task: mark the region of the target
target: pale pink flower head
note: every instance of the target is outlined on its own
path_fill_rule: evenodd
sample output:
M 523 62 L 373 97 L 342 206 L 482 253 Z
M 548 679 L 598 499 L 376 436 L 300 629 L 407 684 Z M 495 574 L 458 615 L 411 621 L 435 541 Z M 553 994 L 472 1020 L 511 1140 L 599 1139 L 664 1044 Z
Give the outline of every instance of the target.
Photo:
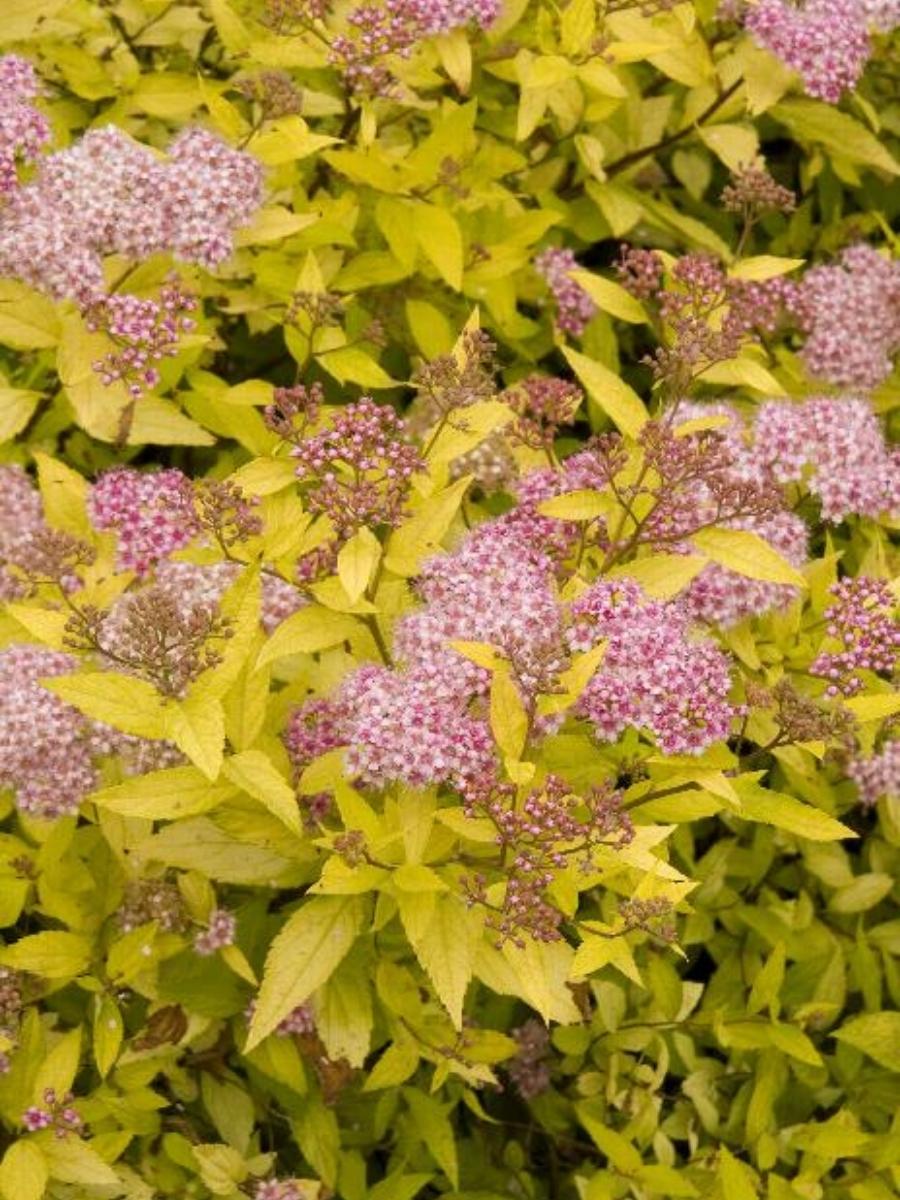
M 190 480 L 177 469 L 172 468 L 154 472 L 142 472 L 128 467 L 115 467 L 101 475 L 91 489 L 88 507 L 90 518 L 95 528 L 102 531 L 113 530 L 118 536 L 118 560 L 120 568 L 144 575 L 158 562 L 186 546 L 196 537 L 199 530 L 195 514 Z
M 846 90 L 854 89 L 866 65 L 871 51 L 866 18 L 858 0 L 801 0 L 800 5 L 787 0 L 759 0 L 746 9 L 745 25 L 759 45 L 770 51 L 788 67 L 800 73 L 808 95 L 836 104 Z
M 560 329 L 574 336 L 580 336 L 597 311 L 594 302 L 585 290 L 571 278 L 571 272 L 579 266 L 571 249 L 549 247 L 534 259 L 535 267 L 550 288 L 556 307 L 556 320 Z
M 868 757 L 858 757 L 849 763 L 847 770 L 849 776 L 857 786 L 861 803 L 867 807 L 872 807 L 883 797 L 900 798 L 900 738 L 886 743 L 880 751 Z
M 12 192 L 18 187 L 17 162 L 34 162 L 50 137 L 50 128 L 47 119 L 34 105 L 41 89 L 33 64 L 17 55 L 8 55 L 0 58 L 0 197 Z

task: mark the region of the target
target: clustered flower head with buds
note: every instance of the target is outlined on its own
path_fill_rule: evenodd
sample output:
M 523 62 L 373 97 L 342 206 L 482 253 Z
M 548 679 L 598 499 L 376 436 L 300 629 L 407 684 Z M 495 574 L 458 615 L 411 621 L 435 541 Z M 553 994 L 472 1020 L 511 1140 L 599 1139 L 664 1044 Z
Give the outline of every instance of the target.
M 101 474 L 89 492 L 88 511 L 93 527 L 100 531 L 113 530 L 118 536 L 117 558 L 120 568 L 144 575 L 160 560 L 185 547 L 193 540 L 199 530 L 193 507 L 191 482 L 182 472 L 174 468 L 153 472 L 142 472 L 126 467 L 115 467 Z
M 221 909 L 214 909 L 209 916 L 206 928 L 195 936 L 193 946 L 196 953 L 203 957 L 210 957 L 219 951 L 234 944 L 236 934 L 237 924 L 235 916 L 231 913 Z
M 579 266 L 571 249 L 550 247 L 539 254 L 534 261 L 535 266 L 550 288 L 556 308 L 556 319 L 559 329 L 574 336 L 580 336 L 597 311 L 595 304 L 588 294 L 570 275 Z
M 74 1094 L 70 1091 L 60 1097 L 54 1088 L 46 1088 L 43 1094 L 43 1106 L 31 1106 L 22 1115 L 22 1124 L 28 1132 L 36 1132 L 46 1129 L 52 1129 L 56 1138 L 63 1139 L 70 1133 L 82 1132 L 84 1123 L 77 1110 L 73 1108 Z
M 405 425 L 390 406 L 378 405 L 367 397 L 336 411 L 328 428 L 321 432 L 298 440 L 291 453 L 297 461 L 296 475 L 301 482 L 310 510 L 329 517 L 340 540 L 345 540 L 362 527 L 368 525 L 395 525 L 403 519 L 410 478 L 424 467 L 418 451 L 407 439 Z M 280 400 L 276 412 L 283 412 Z
M 499 13 L 499 0 L 387 0 L 383 5 L 365 4 L 352 8 L 347 17 L 348 31 L 333 38 L 330 59 L 342 74 L 347 87 L 354 93 L 373 96 L 390 96 L 396 89 L 396 80 L 390 64 L 391 57 L 408 58 L 419 43 L 425 39 L 473 24 L 487 30 Z
M 806 92 L 814 97 L 836 105 L 845 91 L 854 89 L 864 70 L 871 52 L 865 12 L 859 0 L 804 0 L 799 6 L 788 0 L 759 0 L 746 8 L 745 25 L 759 45 L 770 51 L 787 66 L 801 75 Z
M 17 55 L 7 55 L 0 58 L 0 197 L 11 194 L 18 186 L 17 162 L 34 162 L 50 138 L 50 126 L 45 116 L 33 105 L 40 93 L 38 78 L 31 63 Z
M 551 1075 L 549 1063 L 550 1035 L 546 1027 L 538 1020 L 530 1018 L 522 1025 L 512 1030 L 512 1035 L 518 1046 L 517 1054 L 505 1065 L 505 1070 L 517 1092 L 526 1101 L 540 1095 L 550 1087 Z
M 839 650 L 823 649 L 810 667 L 810 673 L 827 681 L 826 694 L 831 697 L 856 695 L 863 690 L 864 681 L 859 672 L 864 671 L 894 677 L 900 658 L 900 622 L 896 617 L 897 602 L 890 588 L 884 581 L 864 576 L 840 581 L 830 589 L 835 601 L 826 609 L 827 638 L 840 644 Z
M 194 330 L 195 320 L 183 314 L 195 311 L 196 299 L 174 279 L 160 290 L 158 299 L 144 298 L 129 294 L 111 294 L 98 300 L 85 310 L 85 323 L 90 332 L 103 332 L 117 348 L 92 365 L 104 384 L 108 386 L 118 381 L 125 383 L 130 395 L 136 398 L 159 383 L 160 376 L 157 364 L 177 354 L 181 335 Z
M 792 297 L 791 307 L 801 329 L 807 334 L 802 354 L 810 373 L 835 385 L 867 389 L 875 388 L 891 373 L 893 357 L 900 351 L 900 263 L 883 256 L 868 244 L 860 243 L 845 249 L 834 264 L 819 266 L 807 271 Z
M 872 807 L 885 797 L 893 798 L 900 797 L 900 738 L 886 743 L 880 751 L 868 757 L 857 757 L 848 764 L 847 773 L 858 788 L 861 803 L 867 807 Z

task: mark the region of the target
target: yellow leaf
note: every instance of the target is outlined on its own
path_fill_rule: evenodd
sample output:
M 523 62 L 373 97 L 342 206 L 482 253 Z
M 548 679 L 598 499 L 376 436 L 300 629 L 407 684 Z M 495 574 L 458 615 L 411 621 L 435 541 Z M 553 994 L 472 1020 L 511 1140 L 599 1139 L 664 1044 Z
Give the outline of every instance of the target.
M 523 707 L 519 693 L 505 665 L 500 665 L 494 672 L 491 685 L 490 702 L 490 718 L 491 728 L 498 745 L 505 755 L 514 760 L 520 759 L 525 746 L 528 730 L 528 719 Z
M 773 374 L 753 358 L 742 355 L 733 359 L 713 364 L 699 374 L 698 378 L 705 382 L 731 387 L 745 387 L 768 396 L 785 395 L 786 391 Z
M 478 924 L 461 899 L 453 894 L 420 894 L 401 895 L 399 899 L 401 920 L 415 954 L 434 986 L 439 998 L 457 1029 L 461 1029 L 464 997 L 472 976 L 474 940 L 479 931 Z
M 339 552 L 337 562 L 338 576 L 351 602 L 354 603 L 365 593 L 381 555 L 381 546 L 378 540 L 367 527 L 362 527 L 345 544 Z
M 52 301 L 23 284 L 9 280 L 0 280 L 0 343 L 18 350 L 29 350 L 53 347 L 58 343 L 60 335 L 60 322 L 57 310 Z
M 450 462 L 473 449 L 490 435 L 510 422 L 514 414 L 509 406 L 497 400 L 484 400 L 474 404 L 453 409 L 440 423 L 437 429 L 426 442 L 428 446 L 427 459 L 431 467 Z
M 259 667 L 283 657 L 301 653 L 313 653 L 335 646 L 360 631 L 360 625 L 352 615 L 339 613 L 318 605 L 308 605 L 290 616 L 278 626 L 261 650 L 257 663 Z
M 446 283 L 457 292 L 462 286 L 464 252 L 462 235 L 458 224 L 452 213 L 445 208 L 423 203 L 414 206 L 412 210 L 412 228 L 420 248 L 426 257 L 436 268 Z
M 759 137 L 757 132 L 752 126 L 726 123 L 720 123 L 709 126 L 697 125 L 697 131 L 701 139 L 721 160 L 730 171 L 735 172 L 755 161 L 759 152 Z
M 366 388 L 379 389 L 396 386 L 397 381 L 391 378 L 369 353 L 359 347 L 349 346 L 316 354 L 316 359 L 324 369 L 341 383 L 352 382 Z
M 464 94 L 469 90 L 472 72 L 472 52 L 468 36 L 463 28 L 456 28 L 435 38 L 434 41 L 442 66 L 459 91 Z
M 235 974 L 253 986 L 257 985 L 258 979 L 250 963 L 237 945 L 232 944 L 222 948 L 220 952 L 223 960 Z
M 5 1200 L 40 1200 L 44 1194 L 49 1177 L 49 1171 L 46 1159 L 41 1149 L 33 1140 L 20 1139 L 10 1144 L 0 1164 L 0 1192 Z
M 365 899 L 353 896 L 317 896 L 294 911 L 272 943 L 266 961 L 263 978 L 249 1032 L 246 1049 L 250 1050 L 271 1033 L 282 1019 L 324 984 L 350 949 L 362 927 L 367 911 Z
M 730 269 L 728 273 L 731 277 L 751 281 L 763 281 L 789 273 L 805 265 L 805 259 L 788 258 L 765 255 L 761 255 L 742 260 L 734 264 Z
M 471 475 L 460 478 L 447 487 L 423 500 L 419 509 L 397 529 L 393 531 L 387 544 L 385 555 L 385 564 L 389 570 L 406 578 L 417 574 L 423 559 L 438 549 L 443 538 L 451 526 L 471 482 Z
M 573 977 L 583 978 L 596 972 L 609 964 L 634 983 L 643 986 L 643 982 L 632 952 L 625 936 L 611 936 L 607 937 L 587 936 L 577 948 L 572 966 Z
M 616 511 L 616 503 L 612 497 L 605 493 L 589 489 L 581 489 L 544 500 L 538 504 L 538 510 L 542 515 L 562 520 L 577 521 L 591 521 L 598 518 L 607 517 Z
M 38 470 L 38 479 L 44 512 L 47 522 L 54 527 L 84 538 L 90 536 L 92 529 L 87 513 L 87 502 L 88 484 L 84 477 L 65 464 L 37 450 L 34 455 Z
M 854 831 L 822 811 L 783 793 L 770 791 L 750 781 L 736 781 L 741 803 L 739 814 L 744 819 L 781 828 L 797 836 L 813 841 L 834 841 L 857 836 Z
M 621 379 L 604 365 L 567 347 L 563 347 L 563 354 L 586 389 L 590 398 L 614 423 L 623 433 L 636 438 L 649 417 L 639 396 Z
M 87 969 L 91 961 L 92 945 L 88 938 L 80 934 L 58 931 L 46 931 L 21 938 L 13 944 L 0 949 L 0 963 L 47 979 L 66 979 L 75 977 Z
M 226 778 L 256 799 L 298 836 L 303 833 L 296 796 L 294 791 L 271 761 L 262 751 L 251 749 L 227 759 L 224 764 L 224 774 Z
M 707 564 L 707 559 L 694 555 L 669 555 L 659 554 L 627 563 L 613 569 L 610 573 L 610 578 L 627 577 L 636 580 L 647 594 L 656 599 L 670 599 L 686 588 Z
M 612 280 L 596 275 L 584 270 L 576 270 L 569 273 L 572 279 L 580 285 L 602 311 L 609 313 L 613 316 L 630 323 L 644 323 L 648 321 L 648 316 L 641 303 L 621 285 Z
M 116 1062 L 122 1043 L 124 1032 L 124 1024 L 118 1005 L 111 996 L 106 996 L 98 1003 L 93 1024 L 93 1050 L 94 1060 L 101 1078 L 105 1077 Z
M 767 542 L 757 534 L 746 531 L 715 527 L 698 531 L 691 539 L 698 550 L 713 561 L 743 576 L 774 583 L 786 584 L 805 589 L 807 585 L 804 576 L 792 566 Z
M 720 1145 L 718 1151 L 718 1180 L 723 1196 L 730 1200 L 757 1200 L 757 1190 L 754 1176 L 750 1168 L 733 1156 L 724 1145 Z
M 224 748 L 224 713 L 221 702 L 204 697 L 189 697 L 184 701 L 176 702 L 167 708 L 166 735 L 210 781 L 214 781 L 218 776 L 222 764 Z
M 111 672 L 93 672 L 52 678 L 40 681 L 42 685 L 91 718 L 106 723 L 123 732 L 153 739 L 169 737 L 168 714 L 172 710 L 164 706 L 163 699 L 153 686 L 144 680 Z
M 22 431 L 31 419 L 41 398 L 40 393 L 24 389 L 0 386 L 0 443 L 9 440 Z
M 864 723 L 880 721 L 900 712 L 900 695 L 893 693 L 857 696 L 843 700 L 843 705 L 850 710 L 859 722 Z

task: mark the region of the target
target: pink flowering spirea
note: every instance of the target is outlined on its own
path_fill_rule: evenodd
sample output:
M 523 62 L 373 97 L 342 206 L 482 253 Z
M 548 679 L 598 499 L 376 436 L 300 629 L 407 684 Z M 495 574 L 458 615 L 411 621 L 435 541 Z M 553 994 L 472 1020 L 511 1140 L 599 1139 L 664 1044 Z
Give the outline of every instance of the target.
M 473 24 L 485 30 L 497 17 L 500 7 L 499 0 L 387 0 L 382 4 L 363 4 L 352 9 L 347 16 L 348 32 L 333 37 L 330 61 L 342 72 L 346 86 L 352 91 L 373 95 L 389 95 L 395 88 L 394 77 L 386 60 L 393 56 L 406 59 L 423 39 Z
M 339 537 L 347 538 L 362 526 L 400 523 L 404 514 L 409 481 L 424 465 L 418 450 L 407 440 L 406 424 L 389 405 L 377 405 L 369 396 L 346 406 L 335 415 L 329 428 L 299 442 L 291 452 L 297 462 L 296 475 L 306 486 L 310 510 L 329 516 Z
M 823 519 L 837 523 L 852 514 L 875 517 L 900 512 L 900 452 L 886 445 L 880 422 L 865 399 L 850 397 L 822 397 L 797 404 L 781 401 L 766 402 L 759 408 L 754 425 L 751 459 L 757 468 L 769 471 L 779 483 L 804 482 L 809 491 L 821 501 Z
M 430 674 L 434 688 L 459 697 L 486 693 L 490 685 L 490 673 L 448 647 L 453 640 L 483 642 L 498 647 L 506 656 L 526 705 L 561 667 L 563 612 L 556 593 L 551 559 L 513 522 L 503 518 L 482 524 L 465 537 L 455 552 L 426 560 L 416 585 L 426 606 L 400 619 L 395 630 L 396 656 L 421 675 Z
M 881 33 L 889 33 L 900 25 L 900 0 L 856 0 L 867 25 L 872 29 Z
M 45 528 L 42 502 L 38 491 L 25 471 L 16 466 L 5 465 L 0 467 L 0 600 L 15 600 L 23 594 L 23 585 L 8 569 L 3 563 L 18 559 L 27 554 L 27 547 L 34 535 Z
M 0 58 L 0 197 L 13 192 L 18 185 L 17 161 L 30 162 L 35 160 L 50 137 L 50 128 L 47 119 L 33 104 L 39 94 L 39 82 L 33 66 L 30 62 L 16 55 L 8 55 Z
M 195 936 L 193 946 L 196 953 L 203 957 L 210 957 L 218 951 L 234 944 L 237 925 L 235 916 L 226 910 L 214 909 L 210 914 L 208 921 L 207 928 Z
M 578 703 L 577 712 L 592 723 L 600 740 L 613 741 L 629 726 L 650 731 L 665 754 L 695 754 L 728 736 L 736 708 L 729 702 L 730 676 L 728 659 L 713 642 L 691 636 L 687 611 L 676 603 L 663 603 L 649 599 L 635 581 L 624 579 L 597 581 L 572 604 L 573 623 L 568 636 L 574 650 L 586 650 L 605 638 L 607 646 L 602 665 L 589 682 Z
M 836 104 L 845 91 L 854 89 L 866 65 L 871 51 L 866 19 L 858 0 L 804 0 L 799 6 L 788 0 L 760 0 L 747 8 L 745 24 L 757 43 L 772 53 L 788 67 L 800 74 L 808 95 Z
M 247 222 L 262 200 L 262 167 L 252 156 L 232 149 L 202 129 L 187 129 L 173 141 L 167 160 L 114 126 L 88 131 L 77 143 L 43 158 L 35 178 L 15 192 L 0 215 L 0 273 L 13 276 L 56 298 L 71 297 L 86 307 L 104 300 L 103 256 L 116 253 L 140 262 L 159 252 L 170 252 L 178 259 L 210 267 L 222 262 L 233 250 L 234 232 Z
M 747 618 L 786 607 L 798 597 L 799 589 L 788 584 L 778 584 L 752 579 L 713 563 L 704 568 L 684 593 L 684 603 L 689 613 L 696 619 L 727 628 Z M 794 567 L 800 568 L 807 560 L 808 530 L 801 518 L 788 511 L 763 517 L 739 519 L 728 523 L 728 527 L 751 532 L 762 538 Z
M 177 354 L 180 336 L 196 327 L 194 318 L 184 315 L 196 309 L 196 299 L 176 282 L 170 281 L 161 288 L 158 299 L 144 298 L 129 294 L 111 294 L 91 305 L 86 312 L 86 326 L 92 332 L 103 331 L 117 348 L 92 365 L 107 387 L 120 379 L 134 398 L 160 382 L 158 363 Z
M 88 504 L 89 517 L 97 531 L 114 530 L 118 537 L 118 563 L 120 567 L 144 575 L 160 560 L 185 547 L 196 537 L 199 528 L 195 514 L 190 480 L 175 468 L 154 472 L 142 472 L 128 467 L 116 467 L 102 474 L 90 490 Z
M 91 724 L 82 714 L 39 684 L 41 678 L 65 675 L 77 670 L 78 661 L 68 655 L 28 645 L 11 645 L 0 651 L 0 785 L 15 789 L 18 808 L 32 816 L 49 819 L 76 812 L 84 796 L 97 785 L 97 775 L 92 759 Z
M 876 387 L 891 374 L 893 357 L 900 349 L 900 262 L 889 260 L 867 244 L 858 244 L 843 251 L 836 263 L 816 267 L 805 274 L 794 299 L 795 313 L 807 335 L 802 354 L 810 373 L 836 385 L 869 389 Z
M 351 774 L 371 786 L 381 787 L 397 779 L 416 788 L 449 781 L 459 787 L 492 771 L 494 762 L 492 734 L 486 722 L 469 715 L 464 704 L 435 687 L 431 672 L 395 671 L 376 666 L 364 666 L 347 678 L 340 691 L 339 700 L 347 715 L 344 724 L 344 741 L 348 744 L 347 767 Z
M 556 320 L 560 329 L 574 336 L 580 336 L 597 311 L 593 300 L 577 282 L 572 279 L 570 273 L 579 267 L 572 250 L 552 247 L 540 253 L 534 260 L 535 267 L 544 279 L 551 291 L 557 311 Z
M 864 689 L 865 681 L 859 672 L 869 672 L 889 676 L 893 675 L 900 659 L 900 622 L 896 614 L 897 604 L 888 584 L 881 580 L 865 576 L 841 580 L 830 589 L 834 599 L 825 611 L 827 643 L 810 666 L 810 673 L 827 681 L 826 693 L 829 697 L 854 696 Z
M 888 742 L 879 752 L 868 757 L 857 757 L 848 764 L 847 773 L 856 785 L 859 793 L 861 803 L 869 807 L 873 806 L 883 797 L 900 797 L 900 739 Z

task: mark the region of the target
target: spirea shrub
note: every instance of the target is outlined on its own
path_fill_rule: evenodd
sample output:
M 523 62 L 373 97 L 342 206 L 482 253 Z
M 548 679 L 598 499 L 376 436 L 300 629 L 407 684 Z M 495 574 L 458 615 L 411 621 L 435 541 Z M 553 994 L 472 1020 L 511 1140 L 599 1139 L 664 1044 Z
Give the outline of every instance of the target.
M 898 590 L 900 347 L 900 4 L 882 0 L 7 0 L 0 18 L 0 1190 L 3 1200 L 656 1200 L 887 1200 L 900 1191 L 900 735 Z

